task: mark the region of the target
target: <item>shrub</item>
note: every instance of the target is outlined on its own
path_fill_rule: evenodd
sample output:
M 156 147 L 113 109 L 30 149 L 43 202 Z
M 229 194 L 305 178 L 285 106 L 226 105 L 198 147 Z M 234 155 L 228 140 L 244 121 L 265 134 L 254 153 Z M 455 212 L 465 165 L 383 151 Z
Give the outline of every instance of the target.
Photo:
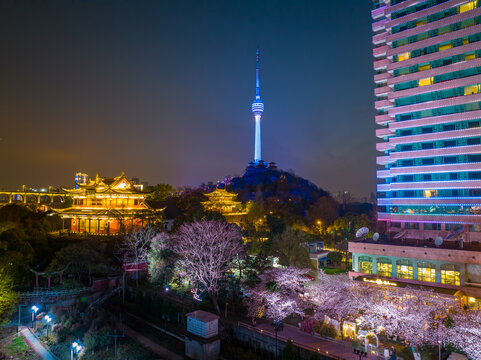
M 318 333 L 322 336 L 334 338 L 337 336 L 337 331 L 336 329 L 333 325 L 324 323 L 319 327 L 319 329 Z
M 288 340 L 285 347 L 284 348 L 282 354 L 282 360 L 295 360 L 296 358 L 296 350 L 293 343 L 291 339 L 288 339 Z

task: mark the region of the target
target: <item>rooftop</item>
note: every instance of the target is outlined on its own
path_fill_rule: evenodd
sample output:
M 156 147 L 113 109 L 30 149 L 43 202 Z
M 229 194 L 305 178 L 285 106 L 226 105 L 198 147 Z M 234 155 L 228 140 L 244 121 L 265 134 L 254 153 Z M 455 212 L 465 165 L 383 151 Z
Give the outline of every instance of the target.
M 378 241 L 374 241 L 372 238 L 367 239 L 352 241 L 354 243 L 378 244 L 383 245 L 408 246 L 412 247 L 445 249 L 456 250 L 477 251 L 481 251 L 481 244 L 476 241 L 468 242 L 457 240 L 445 240 L 440 246 L 436 246 L 433 239 L 390 239 L 392 240 L 384 239 L 379 239 Z
M 196 310 L 196 311 L 186 314 L 187 317 L 194 318 L 202 322 L 206 323 L 218 320 L 220 316 L 201 310 Z

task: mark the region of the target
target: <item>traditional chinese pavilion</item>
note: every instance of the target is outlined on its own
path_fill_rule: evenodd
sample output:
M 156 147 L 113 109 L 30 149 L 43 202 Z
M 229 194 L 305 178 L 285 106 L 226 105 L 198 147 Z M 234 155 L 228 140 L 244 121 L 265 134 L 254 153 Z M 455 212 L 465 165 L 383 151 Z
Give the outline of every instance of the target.
M 228 192 L 226 189 L 216 188 L 213 192 L 205 194 L 208 198 L 208 200 L 203 202 L 202 203 L 204 210 L 211 211 L 219 212 L 225 217 L 227 222 L 236 224 L 240 226 L 244 223 L 247 215 L 247 211 L 245 211 L 242 202 L 236 200 L 237 194 Z
M 149 193 L 143 192 L 143 186 L 135 184 L 128 180 L 122 171 L 120 176 L 112 178 L 103 178 L 96 175 L 95 179 L 91 179 L 85 174 L 76 175 L 75 189 L 63 189 L 72 199 L 72 207 L 56 210 L 63 220 L 63 227 L 73 232 L 83 232 L 97 234 L 111 235 L 125 233 L 159 219 L 161 210 L 152 209 L 144 200 Z

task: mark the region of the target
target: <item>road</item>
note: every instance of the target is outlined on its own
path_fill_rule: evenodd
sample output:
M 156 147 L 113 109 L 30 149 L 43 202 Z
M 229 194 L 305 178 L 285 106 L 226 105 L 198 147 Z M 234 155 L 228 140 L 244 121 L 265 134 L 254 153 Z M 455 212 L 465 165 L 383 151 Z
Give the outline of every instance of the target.
M 57 358 L 53 356 L 48 352 L 40 341 L 31 333 L 30 329 L 22 325 L 20 333 L 21 331 L 21 333 L 25 338 L 26 343 L 40 356 L 41 356 L 43 360 L 57 360 Z

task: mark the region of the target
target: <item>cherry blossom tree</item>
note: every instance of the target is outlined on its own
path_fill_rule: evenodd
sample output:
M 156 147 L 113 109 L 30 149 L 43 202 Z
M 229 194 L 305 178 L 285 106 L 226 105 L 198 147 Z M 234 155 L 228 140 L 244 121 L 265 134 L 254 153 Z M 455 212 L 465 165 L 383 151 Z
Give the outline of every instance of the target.
M 225 276 L 225 274 L 234 259 L 243 257 L 244 251 L 244 247 L 240 231 L 237 226 L 218 221 L 198 221 L 191 223 L 187 223 L 181 226 L 179 230 L 171 238 L 171 249 L 178 255 L 178 265 L 185 272 L 186 277 L 198 292 L 207 292 L 212 301 L 214 306 L 218 313 L 221 313 L 217 301 L 217 297 L 219 289 L 219 283 Z
M 136 231 L 125 236 L 123 240 L 119 244 L 116 250 L 118 258 L 122 260 L 123 264 L 136 264 L 136 283 L 138 287 L 139 264 L 147 262 L 149 254 L 151 241 L 157 234 L 157 230 L 150 226 L 136 230 Z
M 481 359 L 481 310 L 469 310 L 467 311 L 460 311 L 455 313 L 452 317 L 451 321 L 452 325 L 445 328 L 445 342 L 449 343 L 465 352 L 468 357 L 473 360 L 477 359 Z
M 253 318 L 258 318 L 265 317 L 275 323 L 278 323 L 289 315 L 296 314 L 303 316 L 306 305 L 303 296 L 306 285 L 310 280 L 304 275 L 310 270 L 291 267 L 283 269 L 279 268 L 269 269 L 259 276 L 260 282 L 246 292 L 245 301 L 248 307 L 248 315 Z

